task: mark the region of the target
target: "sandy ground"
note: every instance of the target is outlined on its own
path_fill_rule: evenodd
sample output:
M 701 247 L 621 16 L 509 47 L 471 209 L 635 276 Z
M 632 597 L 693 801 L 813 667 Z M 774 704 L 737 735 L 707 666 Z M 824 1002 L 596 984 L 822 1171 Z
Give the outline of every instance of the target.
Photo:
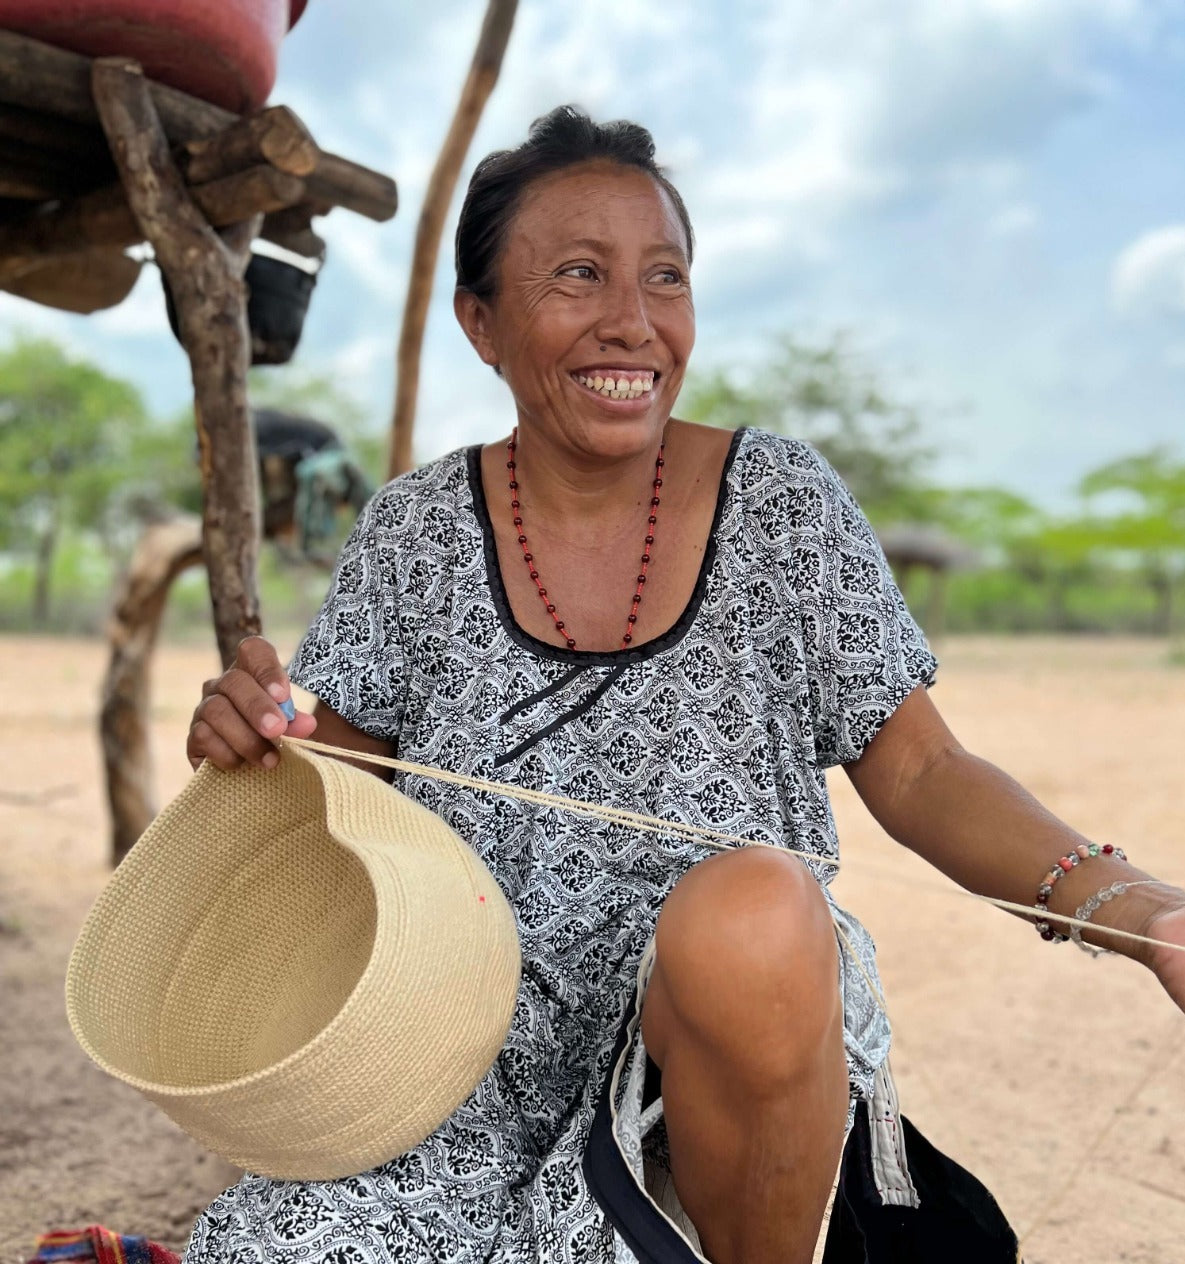
M 845 859 L 838 892 L 877 936 L 895 1033 L 894 1063 L 905 1110 L 934 1142 L 985 1178 L 1022 1234 L 1029 1264 L 1165 1264 L 1185 1258 L 1185 1023 L 1145 972 L 1118 958 L 1092 961 L 1071 946 L 1043 946 L 1031 929 L 965 896 L 886 838 L 864 813 L 841 774 L 834 786 Z M 94 717 L 105 652 L 96 643 L 0 638 L 0 838 L 0 1263 L 23 1260 L 37 1231 L 98 1221 L 180 1247 L 197 1210 L 234 1174 L 201 1152 L 155 1109 L 93 1067 L 73 1042 L 64 1017 L 60 988 L 72 939 L 104 879 L 108 843 Z M 1100 840 L 1122 843 L 1137 862 L 1168 879 L 1185 883 L 1185 669 L 1167 667 L 1164 647 L 1150 642 L 949 642 L 935 698 L 964 743 L 1007 768 L 1063 817 Z M 166 648 L 156 662 L 154 720 L 159 798 L 163 802 L 184 784 L 183 734 L 200 681 L 215 669 L 212 650 Z

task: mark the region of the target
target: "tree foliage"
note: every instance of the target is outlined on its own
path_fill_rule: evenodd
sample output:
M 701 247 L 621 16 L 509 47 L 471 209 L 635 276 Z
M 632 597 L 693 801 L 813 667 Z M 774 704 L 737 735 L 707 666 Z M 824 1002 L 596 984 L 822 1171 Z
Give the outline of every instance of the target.
M 836 469 L 874 522 L 931 519 L 934 507 L 925 476 L 935 452 L 924 439 L 917 408 L 888 394 L 867 362 L 842 333 L 815 345 L 787 335 L 777 340 L 768 359 L 747 378 L 723 369 L 690 379 L 679 405 L 689 419 L 733 429 L 748 425 L 812 443 Z
M 34 620 L 43 623 L 48 614 L 49 580 L 53 555 L 62 532 L 69 527 L 98 527 L 114 494 L 126 478 L 132 452 L 147 426 L 147 415 L 140 395 L 133 385 L 110 376 L 91 363 L 70 357 L 53 341 L 25 339 L 0 352 L 0 547 L 31 550 L 36 558 Z

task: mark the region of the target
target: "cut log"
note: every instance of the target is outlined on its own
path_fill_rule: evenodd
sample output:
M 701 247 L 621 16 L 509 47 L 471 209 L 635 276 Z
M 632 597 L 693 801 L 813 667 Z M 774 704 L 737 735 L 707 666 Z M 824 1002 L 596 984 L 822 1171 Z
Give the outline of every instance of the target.
M 306 202 L 265 215 L 260 235 L 265 239 L 306 258 L 324 260 L 326 252 L 326 242 L 311 229 L 311 221 L 316 210 L 312 204 Z
M 93 125 L 99 118 L 90 89 L 91 59 L 13 33 L 0 31 L 0 101 L 63 118 L 72 124 Z M 394 180 L 348 160 L 319 150 L 315 169 L 308 177 L 311 196 L 379 221 L 391 218 L 397 210 L 397 194 Z M 214 137 L 239 120 L 239 116 L 173 88 L 146 80 L 152 102 L 167 139 L 175 144 Z
M 146 527 L 118 589 L 108 629 L 110 656 L 103 684 L 99 724 L 112 829 L 112 860 L 117 865 L 155 816 L 151 751 L 148 728 L 150 689 L 149 667 L 170 587 L 179 574 L 202 561 L 201 523 L 196 517 L 187 516 Z
M 57 153 L 68 157 L 83 153 L 107 154 L 105 140 L 99 127 L 74 124 L 58 116 L 9 104 L 0 104 L 0 135 L 33 146 L 43 154 Z
M 180 166 L 187 183 L 198 186 L 265 162 L 288 174 L 300 177 L 308 176 L 315 170 L 320 153 L 315 141 L 298 117 L 287 107 L 273 107 L 234 123 L 215 137 L 186 142 L 182 149 Z
M 51 260 L 17 278 L 4 287 L 8 292 L 49 307 L 80 314 L 87 314 L 116 306 L 126 298 L 138 279 L 142 264 L 119 250 L 99 250 Z
M 191 198 L 174 163 L 146 80 L 135 63 L 113 58 L 94 61 L 93 86 L 96 105 L 138 226 L 152 246 L 174 296 L 182 342 L 191 363 L 203 486 L 203 554 L 209 577 L 215 631 L 223 664 L 230 665 L 242 639 L 261 630 L 256 564 L 261 529 L 254 440 L 248 412 L 246 378 L 251 353 L 243 275 L 260 219 L 233 226 L 220 237 Z
M 12 280 L 40 266 L 47 256 L 61 256 L 98 247 L 128 247 L 145 239 L 122 186 L 114 185 L 0 225 L 0 286 L 11 284 Z M 262 165 L 189 190 L 190 196 L 210 225 L 221 228 L 304 201 L 306 189 L 301 179 Z

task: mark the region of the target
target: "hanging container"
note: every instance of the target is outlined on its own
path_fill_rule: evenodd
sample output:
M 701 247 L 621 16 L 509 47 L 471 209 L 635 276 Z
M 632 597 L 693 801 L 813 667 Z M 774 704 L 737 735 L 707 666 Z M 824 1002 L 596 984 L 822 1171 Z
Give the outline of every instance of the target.
M 308 0 L 0 0 L 0 28 L 90 56 L 124 55 L 137 59 L 150 77 L 240 114 L 255 110 L 265 102 L 274 84 L 279 43 L 301 14 Z
M 245 272 L 247 291 L 247 316 L 251 339 L 251 362 L 252 366 L 285 364 L 291 359 L 297 347 L 321 263 L 305 260 L 295 263 L 272 256 L 273 246 L 257 242 Z M 180 327 L 173 294 L 162 271 L 161 278 L 165 296 L 168 321 L 174 335 L 181 341 Z

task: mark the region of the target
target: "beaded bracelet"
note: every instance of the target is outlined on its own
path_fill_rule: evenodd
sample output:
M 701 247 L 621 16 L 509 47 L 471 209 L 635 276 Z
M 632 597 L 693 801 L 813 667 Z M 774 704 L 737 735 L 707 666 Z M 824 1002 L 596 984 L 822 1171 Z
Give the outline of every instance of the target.
M 1043 879 L 1038 889 L 1035 909 L 1041 915 L 1048 914 L 1048 900 L 1057 881 L 1084 860 L 1102 855 L 1115 857 L 1121 860 L 1127 859 L 1122 849 L 1109 844 L 1080 844 L 1066 855 L 1059 859 Z M 1053 930 L 1048 921 L 1038 919 L 1035 923 L 1036 929 L 1044 940 L 1055 943 L 1066 942 L 1070 936 Z
M 1104 904 L 1127 892 L 1130 888 L 1145 885 L 1155 885 L 1156 880 L 1150 879 L 1130 883 L 1118 881 L 1100 890 L 1086 900 L 1075 912 L 1075 919 L 1089 922 L 1094 913 Z M 1098 948 L 1087 944 L 1083 941 L 1081 927 L 1071 925 L 1068 936 L 1084 951 L 1095 957 L 1104 953 L 1109 953 L 1114 950 L 1103 948 Z

